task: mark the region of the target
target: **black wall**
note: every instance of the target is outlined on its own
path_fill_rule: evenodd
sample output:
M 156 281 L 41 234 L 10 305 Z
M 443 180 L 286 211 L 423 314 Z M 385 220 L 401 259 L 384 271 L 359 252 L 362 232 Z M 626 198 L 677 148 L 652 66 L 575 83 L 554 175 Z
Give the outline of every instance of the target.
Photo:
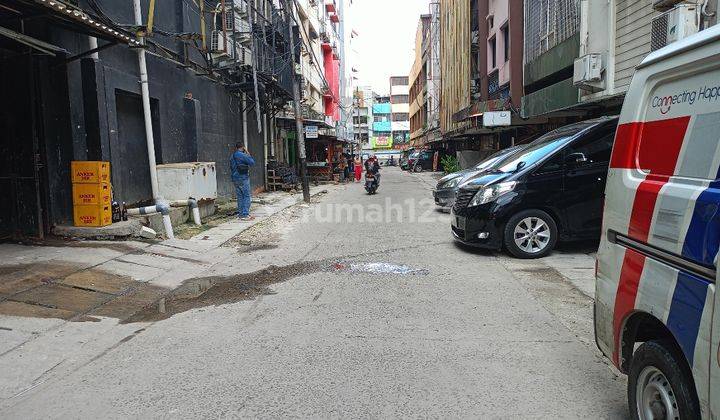
M 70 64 L 67 71 L 72 125 L 73 154 L 75 159 L 102 159 L 111 161 L 113 182 L 118 199 L 132 203 L 150 199 L 150 183 L 144 134 L 142 108 L 138 107 L 140 91 L 137 52 L 125 45 L 118 45 L 101 51 L 98 59 L 84 58 Z M 245 140 L 259 164 L 250 176 L 254 187 L 262 187 L 264 181 L 263 136 L 257 133 L 253 112 L 249 112 L 248 139 L 242 139 L 242 113 L 240 99 L 221 85 L 167 60 L 147 54 L 150 94 L 152 103 L 157 163 L 171 163 L 189 161 L 212 161 L 217 163 L 218 194 L 231 196 L 235 192 L 230 179 L 228 160 L 236 142 Z M 178 1 L 156 2 L 155 27 L 166 32 L 199 32 L 199 16 L 188 2 Z M 53 41 L 67 49 L 71 55 L 83 52 L 88 49 L 88 37 L 54 28 L 52 34 Z M 132 2 L 103 0 L 98 2 L 107 16 L 117 23 L 133 23 Z M 180 41 L 157 34 L 152 39 L 177 52 L 182 51 Z M 203 62 L 200 53 L 191 49 L 189 55 L 194 61 Z M 208 38 L 213 25 L 208 17 L 206 30 Z M 187 92 L 192 94 L 192 100 L 186 99 Z M 143 4 L 144 13 L 147 9 L 146 0 Z M 80 5 L 91 11 L 88 4 Z

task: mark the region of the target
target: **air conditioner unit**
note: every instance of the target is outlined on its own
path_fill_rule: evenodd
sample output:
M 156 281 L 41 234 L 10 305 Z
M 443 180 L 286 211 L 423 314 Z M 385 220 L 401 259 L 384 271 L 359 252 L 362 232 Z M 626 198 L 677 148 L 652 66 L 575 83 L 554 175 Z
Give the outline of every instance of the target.
M 234 26 L 235 14 L 232 10 L 226 10 L 226 11 L 222 16 L 224 17 L 223 22 L 223 29 L 227 32 L 233 31 L 234 30 Z
M 234 27 L 226 29 L 229 31 L 233 31 L 237 34 L 244 34 L 249 36 L 251 32 L 251 28 L 249 22 L 243 19 L 236 15 L 234 22 Z
M 222 31 L 214 30 L 211 35 L 211 52 L 217 55 L 227 55 L 233 51 L 234 44 L 232 39 L 227 38 Z
M 253 63 L 252 59 L 253 61 L 252 51 L 248 48 L 241 46 L 240 46 L 238 50 L 238 62 L 240 62 L 240 64 L 247 65 L 252 65 Z
M 653 19 L 651 31 L 651 50 L 655 51 L 698 32 L 699 31 L 698 16 L 698 9 L 696 5 L 690 4 L 681 4 Z
M 250 25 L 248 21 L 242 16 L 238 13 L 228 9 L 224 15 L 223 26 L 226 32 L 236 32 L 247 33 L 251 32 Z
M 579 58 L 575 60 L 574 65 L 573 85 L 583 88 L 598 88 L 602 89 L 603 75 L 604 66 L 602 54 L 596 53 L 591 53 Z
M 247 0 L 233 0 L 233 7 L 239 14 L 243 15 L 247 15 L 248 11 L 248 7 Z

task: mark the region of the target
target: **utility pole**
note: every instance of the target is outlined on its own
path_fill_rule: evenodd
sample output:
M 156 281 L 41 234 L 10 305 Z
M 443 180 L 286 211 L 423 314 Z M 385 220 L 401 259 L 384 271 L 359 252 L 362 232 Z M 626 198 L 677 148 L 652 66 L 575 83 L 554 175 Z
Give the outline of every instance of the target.
M 306 203 L 310 203 L 309 181 L 307 175 L 307 168 L 305 144 L 302 111 L 300 93 L 300 87 L 297 73 L 295 70 L 295 42 L 293 28 L 291 21 L 294 14 L 294 0 L 285 0 L 286 9 L 288 14 L 289 45 L 290 51 L 290 58 L 293 63 L 292 77 L 293 81 L 293 91 L 295 115 L 297 135 L 297 142 L 300 170 L 300 175 L 302 184 L 303 198 Z

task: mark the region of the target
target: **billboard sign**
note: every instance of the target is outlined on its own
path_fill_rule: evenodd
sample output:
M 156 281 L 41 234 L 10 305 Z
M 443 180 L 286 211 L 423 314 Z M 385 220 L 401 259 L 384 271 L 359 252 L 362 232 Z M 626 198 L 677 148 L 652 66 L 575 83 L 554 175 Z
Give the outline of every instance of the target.
M 305 137 L 308 139 L 315 139 L 319 138 L 319 133 L 318 126 L 307 125 L 309 126 L 305 126 Z
M 377 136 L 372 138 L 372 147 L 375 149 L 387 149 L 392 148 L 393 144 L 393 137 L 391 136 Z
M 511 111 L 491 111 L 483 113 L 483 126 L 487 127 L 506 126 L 511 126 Z

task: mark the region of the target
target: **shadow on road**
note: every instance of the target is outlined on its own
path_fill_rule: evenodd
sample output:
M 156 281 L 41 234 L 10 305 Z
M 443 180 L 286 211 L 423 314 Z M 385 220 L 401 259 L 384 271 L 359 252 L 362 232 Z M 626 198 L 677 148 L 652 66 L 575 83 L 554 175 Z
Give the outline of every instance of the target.
M 491 256 L 495 255 L 496 251 L 485 249 L 468 246 L 456 241 L 455 240 L 454 246 L 458 249 L 464 252 L 480 256 Z

